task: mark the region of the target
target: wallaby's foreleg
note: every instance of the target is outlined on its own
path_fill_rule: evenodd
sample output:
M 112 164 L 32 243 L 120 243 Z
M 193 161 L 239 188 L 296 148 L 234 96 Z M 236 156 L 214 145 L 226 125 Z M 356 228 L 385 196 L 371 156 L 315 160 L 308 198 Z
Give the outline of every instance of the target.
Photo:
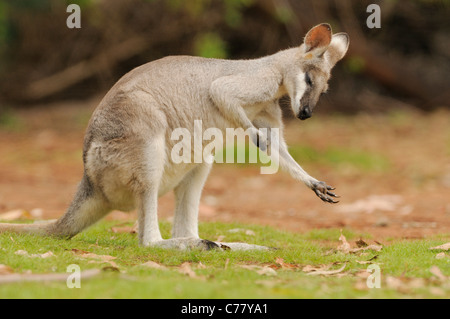
M 271 147 L 272 154 L 271 156 L 272 160 L 274 158 L 273 154 L 278 148 L 279 160 L 280 166 L 286 171 L 294 178 L 305 183 L 305 185 L 315 192 L 316 195 L 322 200 L 326 202 L 333 203 L 339 202 L 335 200 L 331 197 L 339 197 L 330 190 L 334 190 L 334 187 L 328 185 L 324 182 L 318 180 L 310 176 L 292 157 L 288 151 L 286 144 L 282 141 L 278 143 L 279 139 L 276 141 L 272 140 L 271 143 L 273 147 Z
M 275 118 L 282 117 L 278 113 L 273 119 L 269 114 L 265 114 L 267 118 L 259 118 L 253 122 L 258 129 L 263 128 L 267 129 L 264 137 L 268 140 L 264 142 L 262 150 L 264 151 L 270 147 L 270 154 L 272 161 L 278 161 L 278 162 L 282 169 L 289 173 L 293 178 L 302 182 L 308 187 L 315 192 L 316 195 L 323 201 L 331 203 L 337 203 L 338 201 L 334 200 L 333 197 L 340 197 L 330 191 L 335 189 L 324 182 L 318 180 L 311 176 L 293 159 L 288 150 L 288 148 L 282 136 L 282 125 L 275 120 Z M 274 126 L 278 128 L 278 131 L 272 129 Z M 253 141 L 256 145 L 254 137 Z
M 198 238 L 198 214 L 200 199 L 203 187 L 212 166 L 212 162 L 211 164 L 205 162 L 197 166 L 188 173 L 174 190 L 176 200 L 176 204 L 173 227 L 172 234 L 173 238 L 182 237 L 193 237 Z
M 280 164 L 281 168 L 285 170 L 293 177 L 298 180 L 303 182 L 307 186 L 322 200 L 329 203 L 339 203 L 335 200 L 331 197 L 340 197 L 331 191 L 335 189 L 334 187 L 328 185 L 324 182 L 322 182 L 309 175 L 292 157 L 288 150 L 286 145 L 283 141 L 279 146 L 279 152 Z M 277 146 L 274 147 L 276 150 Z
M 247 115 L 244 109 L 246 106 L 273 100 L 277 93 L 282 79 L 280 74 L 268 69 L 262 75 L 262 77 L 258 77 L 258 74 L 251 73 L 247 74 L 239 74 L 221 77 L 212 82 L 210 89 L 210 96 L 221 113 L 235 128 L 242 128 L 246 130 L 254 131 L 255 135 L 259 133 Z

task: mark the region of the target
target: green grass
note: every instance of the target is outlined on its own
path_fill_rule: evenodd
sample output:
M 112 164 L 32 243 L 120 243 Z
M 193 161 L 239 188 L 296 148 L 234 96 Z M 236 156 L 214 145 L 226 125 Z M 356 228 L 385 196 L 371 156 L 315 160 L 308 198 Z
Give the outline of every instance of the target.
M 28 274 L 66 273 L 67 265 L 78 264 L 82 271 L 94 268 L 104 270 L 94 278 L 82 280 L 80 288 L 68 289 L 65 281 L 27 282 L 0 284 L 0 298 L 400 298 L 409 297 L 430 298 L 450 296 L 450 284 L 438 280 L 430 271 L 431 266 L 437 266 L 445 276 L 450 276 L 450 258 L 436 259 L 437 252 L 429 248 L 449 241 L 450 236 L 442 235 L 428 239 L 409 241 L 392 240 L 379 252 L 369 250 L 349 255 L 338 250 L 340 231 L 336 229 L 316 230 L 303 234 L 299 234 L 281 231 L 268 227 L 250 225 L 211 223 L 199 225 L 201 237 L 215 240 L 220 236 L 225 236 L 224 241 L 242 241 L 279 248 L 277 250 L 244 252 L 216 250 L 210 251 L 180 251 L 138 247 L 136 234 L 111 232 L 111 228 L 116 222 L 102 222 L 70 240 L 61 240 L 14 234 L 0 234 L 0 264 L 10 266 L 15 273 Z M 365 286 L 365 279 L 358 275 L 366 271 L 367 265 L 356 262 L 373 259 L 381 267 L 381 289 L 370 289 Z M 345 264 L 345 269 L 336 276 L 310 276 L 301 269 L 307 265 L 329 265 L 331 270 L 340 268 Z M 106 262 L 98 263 L 73 252 L 73 248 L 95 254 L 115 257 L 113 266 Z M 366 236 L 344 229 L 343 233 L 351 245 L 362 236 L 369 244 L 373 241 Z M 180 272 L 180 265 L 187 262 L 195 273 L 195 277 Z M 142 264 L 148 261 L 153 261 L 163 265 L 165 269 L 148 268 Z M 164 236 L 169 237 L 171 224 L 164 222 L 160 224 Z M 269 266 L 276 271 L 275 275 L 260 274 L 256 271 Z M 403 287 L 389 285 L 388 277 L 394 277 L 402 281 Z M 250 229 L 255 235 L 248 235 L 243 232 L 228 232 L 233 228 Z M 49 251 L 55 255 L 47 258 L 29 257 L 33 254 L 42 254 Z M 292 269 L 280 268 L 280 258 L 287 264 L 291 264 Z M 17 255 L 18 250 L 26 250 L 29 255 Z M 261 267 L 250 270 L 241 266 Z M 420 278 L 421 284 L 417 284 L 416 278 Z

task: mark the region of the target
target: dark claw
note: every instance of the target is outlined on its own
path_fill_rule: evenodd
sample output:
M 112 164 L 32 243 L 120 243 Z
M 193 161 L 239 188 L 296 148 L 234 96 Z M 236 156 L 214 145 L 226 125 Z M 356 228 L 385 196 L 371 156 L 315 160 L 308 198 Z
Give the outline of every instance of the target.
M 267 147 L 266 149 L 266 145 L 264 142 L 263 144 L 259 143 L 258 148 L 262 151 L 266 151 Z
M 267 142 L 264 142 L 264 140 L 263 136 L 259 135 L 255 135 L 257 136 L 253 137 L 253 141 L 256 146 L 263 151 L 266 151 L 267 147 Z
M 339 198 L 339 196 L 334 193 L 329 191 L 330 190 L 334 190 L 335 188 L 331 186 L 326 185 L 324 182 L 319 182 L 314 185 L 312 189 L 313 189 L 316 194 L 322 201 L 330 203 L 337 203 L 340 201 L 333 200 L 331 197 Z
M 206 250 L 210 250 L 219 248 L 219 246 L 214 242 L 204 239 L 201 241 L 201 245 L 202 244 L 204 249 Z
M 335 194 L 336 193 L 330 192 L 328 191 L 327 194 L 334 197 L 338 198 L 341 197 Z

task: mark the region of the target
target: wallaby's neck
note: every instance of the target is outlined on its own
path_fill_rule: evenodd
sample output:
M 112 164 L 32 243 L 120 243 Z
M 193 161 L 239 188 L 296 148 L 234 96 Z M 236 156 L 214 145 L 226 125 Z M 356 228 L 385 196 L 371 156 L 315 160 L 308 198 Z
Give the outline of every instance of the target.
M 292 48 L 280 51 L 272 55 L 265 57 L 280 73 L 284 75 L 289 68 L 292 68 L 292 66 L 294 62 L 298 57 L 298 47 L 294 47 L 296 48 Z
M 270 66 L 271 70 L 276 73 L 280 75 L 280 85 L 279 90 L 276 97 L 279 98 L 288 93 L 284 85 L 284 79 L 286 75 L 293 66 L 296 58 L 298 60 L 298 47 L 293 48 L 280 51 L 272 55 L 264 57 L 259 60 L 266 66 Z

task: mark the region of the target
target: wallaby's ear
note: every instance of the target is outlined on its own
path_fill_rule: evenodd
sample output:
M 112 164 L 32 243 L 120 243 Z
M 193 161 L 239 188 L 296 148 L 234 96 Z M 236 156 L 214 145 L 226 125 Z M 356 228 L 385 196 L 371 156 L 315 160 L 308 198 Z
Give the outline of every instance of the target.
M 331 42 L 332 36 L 331 25 L 324 23 L 314 27 L 307 33 L 305 37 L 304 42 L 305 48 L 304 46 L 305 53 L 309 53 L 313 56 L 320 57 L 327 49 Z
M 347 33 L 337 33 L 332 36 L 331 42 L 325 54 L 327 59 L 328 60 L 331 67 L 332 67 L 340 60 L 344 57 L 348 49 L 349 45 L 349 37 Z

